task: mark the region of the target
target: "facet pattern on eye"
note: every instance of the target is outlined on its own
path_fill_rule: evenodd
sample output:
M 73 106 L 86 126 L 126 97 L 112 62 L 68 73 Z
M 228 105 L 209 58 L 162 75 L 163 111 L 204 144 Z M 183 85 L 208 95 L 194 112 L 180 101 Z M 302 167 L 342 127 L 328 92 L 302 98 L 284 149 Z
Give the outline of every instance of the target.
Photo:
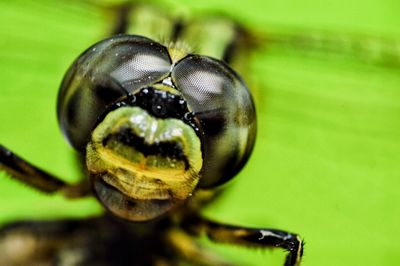
M 203 140 L 204 158 L 201 186 L 212 186 L 223 183 L 231 179 L 241 169 L 248 157 L 254 144 L 256 126 L 254 105 L 250 93 L 245 85 L 230 67 L 218 60 L 209 57 L 197 55 L 189 55 L 178 63 L 174 68 L 171 76 L 174 83 L 187 101 L 189 108 L 200 122 Z
M 229 94 L 234 93 L 228 88 L 233 86 L 232 81 L 219 64 L 220 63 L 210 58 L 202 56 L 193 55 L 186 58 L 176 65 L 172 73 L 172 77 L 174 82 L 190 104 L 194 111 L 196 112 L 220 108 L 223 98 L 229 97 Z
M 101 41 L 85 51 L 70 68 L 62 85 L 59 96 L 58 115 L 61 127 L 71 144 L 78 149 L 83 149 L 89 137 L 90 132 L 97 120 L 104 112 L 107 107 L 118 99 L 130 93 L 134 93 L 141 88 L 152 84 L 163 79 L 170 73 L 171 61 L 166 47 L 147 38 L 133 35 L 120 35 Z M 71 112 L 72 106 L 80 112 Z M 75 100 L 79 93 L 79 101 Z M 73 117 L 65 114 L 74 114 Z M 69 104 L 74 100 L 74 105 Z
M 185 90 L 187 98 L 190 98 L 197 101 L 200 106 L 204 106 L 208 103 L 213 103 L 212 99 L 215 96 L 217 96 L 223 92 L 223 86 L 224 81 L 222 77 L 217 75 L 216 73 L 201 70 L 199 71 L 193 71 L 192 73 L 184 74 L 179 80 L 180 85 L 186 88 L 190 87 L 192 89 Z
M 124 87 L 128 87 L 133 84 L 141 84 L 156 80 L 168 73 L 171 67 L 171 64 L 163 58 L 158 55 L 152 54 L 140 54 L 138 53 L 133 55 L 131 58 L 125 61 L 119 66 L 114 70 L 110 74 L 113 78 L 119 81 Z M 119 54 L 115 54 L 116 57 L 120 56 Z
M 118 36 L 110 40 L 109 46 L 105 47 L 103 51 L 99 50 L 99 54 L 96 54 L 93 59 L 92 69 L 91 76 L 91 80 L 102 79 L 107 76 L 115 80 L 124 87 L 127 91 L 132 92 L 139 87 L 150 84 L 161 79 L 167 75 L 171 67 L 171 62 L 166 48 L 160 44 L 149 39 L 137 36 Z

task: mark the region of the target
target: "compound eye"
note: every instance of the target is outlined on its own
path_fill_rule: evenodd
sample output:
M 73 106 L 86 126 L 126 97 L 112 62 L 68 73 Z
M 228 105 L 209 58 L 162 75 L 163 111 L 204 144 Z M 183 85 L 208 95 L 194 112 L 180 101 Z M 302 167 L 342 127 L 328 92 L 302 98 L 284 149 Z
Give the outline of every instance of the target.
M 107 51 L 104 51 L 104 57 L 101 59 L 102 67 L 97 67 L 94 72 L 95 76 L 97 71 L 99 75 L 109 74 L 112 79 L 117 80 L 118 83 L 128 91 L 131 92 L 136 89 L 155 82 L 161 79 L 168 74 L 171 67 L 171 62 L 166 48 L 158 43 L 150 41 L 145 38 L 137 36 L 133 37 L 131 36 L 127 42 L 118 42 L 118 44 L 111 43 Z
M 120 35 L 103 41 L 89 48 L 77 61 L 76 68 L 86 75 L 94 84 L 100 83 L 106 79 L 112 79 L 126 90 L 132 93 L 136 89 L 153 83 L 168 75 L 171 67 L 171 61 L 166 47 L 145 37 L 128 35 Z
M 229 99 L 233 100 L 237 91 L 235 84 L 235 76 L 228 72 L 223 63 L 214 59 L 202 56 L 192 55 L 181 61 L 173 70 L 172 77 L 179 90 L 180 90 L 187 100 L 192 108 L 197 112 L 203 112 L 213 110 L 217 110 L 223 108 L 223 104 Z
M 215 186 L 226 182 L 236 175 L 246 162 L 252 150 L 256 133 L 256 117 L 254 104 L 250 92 L 237 74 L 228 66 L 222 62 L 212 58 L 196 55 L 189 55 L 178 63 L 172 71 L 172 78 L 193 112 L 201 127 L 202 132 L 203 156 L 204 161 L 200 186 L 206 187 Z
M 58 116 L 62 130 L 72 145 L 79 150 L 83 150 L 90 137 L 90 132 L 93 128 L 98 118 L 104 111 L 107 106 L 122 97 L 135 92 L 142 87 L 150 85 L 164 78 L 170 73 L 171 63 L 167 48 L 145 37 L 129 35 L 120 35 L 102 41 L 87 49 L 72 65 L 65 76 L 61 86 L 58 101 Z

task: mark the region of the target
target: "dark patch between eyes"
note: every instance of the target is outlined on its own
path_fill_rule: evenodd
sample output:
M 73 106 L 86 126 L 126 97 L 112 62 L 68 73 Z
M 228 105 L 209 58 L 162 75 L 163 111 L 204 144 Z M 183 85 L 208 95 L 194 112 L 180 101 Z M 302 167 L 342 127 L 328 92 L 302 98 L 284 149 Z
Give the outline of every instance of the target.
M 135 100 L 134 105 L 138 106 L 147 111 L 155 117 L 162 118 L 174 118 L 181 119 L 188 111 L 187 103 L 182 97 L 163 90 L 158 90 L 152 87 L 147 87 L 142 89 L 137 93 L 135 95 Z
M 177 143 L 173 142 L 162 142 L 153 144 L 149 144 L 145 143 L 144 139 L 136 135 L 132 130 L 128 128 L 124 128 L 117 133 L 108 135 L 103 141 L 103 146 L 106 146 L 111 139 L 115 139 L 119 142 L 131 147 L 140 152 L 145 156 L 157 155 L 165 158 L 169 158 L 184 162 L 185 166 L 185 170 L 189 170 L 189 163 L 183 151 L 181 146 Z

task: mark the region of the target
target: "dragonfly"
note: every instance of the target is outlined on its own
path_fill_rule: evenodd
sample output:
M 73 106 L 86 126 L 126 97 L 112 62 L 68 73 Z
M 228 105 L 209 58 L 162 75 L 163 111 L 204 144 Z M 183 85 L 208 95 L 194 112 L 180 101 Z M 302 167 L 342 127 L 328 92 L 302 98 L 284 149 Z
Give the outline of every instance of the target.
M 384 249 L 387 239 L 378 236 L 396 232 L 393 222 L 396 212 L 388 213 L 383 210 L 393 207 L 396 170 L 395 152 L 399 144 L 395 137 L 399 130 L 395 127 L 398 111 L 396 87 L 398 83 L 396 64 L 396 43 L 389 38 L 334 32 L 298 28 L 265 26 L 265 30 L 275 29 L 266 39 L 265 51 L 250 55 L 248 62 L 257 85 L 261 83 L 260 89 L 254 92 L 258 114 L 258 139 L 250 161 L 232 186 L 204 212 L 214 219 L 229 221 L 235 224 L 264 225 L 282 228 L 301 233 L 307 242 L 304 260 L 306 265 L 327 265 L 326 258 L 333 263 L 355 265 L 361 256 L 371 265 L 396 261 L 396 254 Z M 7 64 L 3 81 L 12 80 L 11 84 L 2 88 L 4 99 L 2 117 L 5 121 L 1 142 L 42 168 L 63 177 L 77 177 L 79 170 L 67 165 L 75 165 L 74 157 L 58 132 L 56 119 L 47 114 L 53 109 L 60 79 L 71 62 L 81 51 L 104 36 L 110 30 L 109 23 L 98 23 L 105 29 L 99 33 L 99 25 L 91 25 L 91 21 L 103 21 L 103 17 L 89 5 L 64 7 L 63 12 L 44 1 L 45 8 L 53 11 L 43 18 L 57 20 L 68 14 L 68 29 L 55 41 L 43 32 L 27 38 L 32 44 L 43 43 L 44 45 L 25 46 L 25 42 L 14 42 L 10 53 L 1 54 Z M 2 197 L 7 204 L 0 205 L 4 222 L 31 218 L 82 217 L 101 211 L 93 201 L 67 203 L 61 198 L 38 195 L 13 183 L 4 181 L 7 188 Z M 39 94 L 21 99 L 21 94 L 26 95 L 27 82 L 18 82 L 21 74 L 15 71 L 25 61 L 32 62 L 24 72 Z M 253 254 L 241 265 L 280 265 L 281 257 L 267 263 L 271 256 Z M 366 254 L 360 243 L 368 240 L 377 244 L 367 246 L 377 252 L 388 254 L 385 258 Z M 21 31 L 9 28 L 5 34 L 7 41 L 2 41 L 5 46 L 12 40 L 21 40 Z M 387 217 L 386 227 L 377 229 L 374 219 L 368 219 L 371 209 L 375 215 Z M 244 250 L 228 250 L 221 251 L 239 260 L 238 254 L 249 256 Z M 28 15 L 24 25 L 42 26 L 40 19 L 30 21 Z M 4 18 L 13 18 L 19 9 L 15 7 Z M 351 238 L 342 228 L 351 228 L 356 236 Z M 61 25 L 49 25 L 53 32 L 63 29 Z M 372 234 L 363 234 L 366 227 L 376 229 Z M 53 63 L 42 57 L 33 56 L 46 53 Z M 40 5 L 34 4 L 30 8 L 33 15 Z M 45 137 L 48 144 L 35 141 Z M 351 195 L 359 195 L 364 200 L 354 199 Z M 352 247 L 352 255 L 343 251 Z M 366 39 L 372 46 L 361 45 Z M 32 51 L 21 56 L 20 50 Z M 30 139 L 29 145 L 20 141 Z M 84 21 L 76 22 L 78 17 Z

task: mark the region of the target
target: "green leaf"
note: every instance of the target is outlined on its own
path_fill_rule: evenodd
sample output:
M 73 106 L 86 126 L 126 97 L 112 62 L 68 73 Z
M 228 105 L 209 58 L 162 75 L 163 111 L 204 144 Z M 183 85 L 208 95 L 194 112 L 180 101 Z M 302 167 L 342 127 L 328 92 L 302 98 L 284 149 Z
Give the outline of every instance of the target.
M 286 1 L 258 1 L 234 2 L 226 0 L 208 1 L 164 1 L 174 10 L 188 10 L 193 14 L 214 10 L 229 14 L 257 32 L 276 34 L 284 33 L 302 36 L 315 32 L 331 35 L 339 52 L 333 53 L 307 46 L 303 49 L 293 44 L 268 44 L 249 58 L 249 75 L 244 78 L 254 84 L 259 126 L 255 151 L 245 168 L 227 190 L 225 195 L 204 211 L 205 216 L 227 223 L 250 226 L 278 228 L 300 234 L 306 240 L 304 265 L 396 265 L 400 263 L 399 221 L 400 215 L 400 154 L 400 59 L 400 41 L 394 39 L 400 32 L 399 4 L 392 1 Z M 107 35 L 111 22 L 99 6 L 88 2 L 44 1 L 0 1 L 0 143 L 14 151 L 31 162 L 69 181 L 75 181 L 80 178 L 73 151 L 64 140 L 57 124 L 55 109 L 58 88 L 64 73 L 73 60 L 90 45 Z M 0 173 L 0 222 L 4 223 L 19 219 L 72 217 L 100 214 L 100 208 L 94 199 L 69 202 L 58 196 L 41 195 Z M 235 247 L 219 250 L 245 265 L 278 265 L 284 260 L 280 252 L 254 252 Z M 372 38 L 381 46 L 376 53 L 365 43 Z M 358 47 L 346 48 L 348 38 L 358 43 Z

